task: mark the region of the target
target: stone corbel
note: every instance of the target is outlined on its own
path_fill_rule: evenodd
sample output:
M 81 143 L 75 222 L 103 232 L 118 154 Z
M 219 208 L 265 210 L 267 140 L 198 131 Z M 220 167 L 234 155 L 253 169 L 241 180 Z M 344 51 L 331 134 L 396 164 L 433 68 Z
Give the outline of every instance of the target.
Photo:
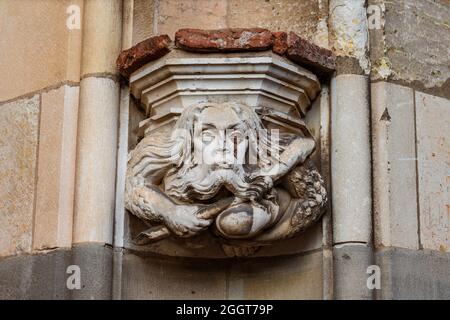
M 121 53 L 117 61 L 118 68 L 129 84 L 131 93 L 140 103 L 146 117 L 139 125 L 139 142 L 134 150 L 130 150 L 126 181 L 125 207 L 148 226 L 133 239 L 136 245 L 147 245 L 171 238 L 188 242 L 198 238 L 204 240 L 195 242 L 197 246 L 203 248 L 213 241 L 219 244 L 227 256 L 245 256 L 253 254 L 260 247 L 293 237 L 310 227 L 321 217 L 327 197 L 322 177 L 309 159 L 316 143 L 304 119 L 321 90 L 320 80 L 330 75 L 334 69 L 335 57 L 330 51 L 316 46 L 292 33 L 277 32 L 273 33 L 265 29 L 247 29 L 202 30 L 184 29 L 177 31 L 174 44 L 167 35 L 153 37 Z

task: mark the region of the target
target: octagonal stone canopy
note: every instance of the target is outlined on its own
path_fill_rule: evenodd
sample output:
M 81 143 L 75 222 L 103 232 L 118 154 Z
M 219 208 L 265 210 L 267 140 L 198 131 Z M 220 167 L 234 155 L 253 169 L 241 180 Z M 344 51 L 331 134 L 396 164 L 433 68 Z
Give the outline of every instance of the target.
M 307 131 L 302 119 L 321 90 L 319 79 L 313 73 L 301 67 L 275 55 L 268 55 L 245 57 L 188 57 L 174 58 L 169 55 L 165 57 L 147 64 L 136 71 L 130 76 L 130 90 L 134 97 L 140 100 L 148 118 L 140 123 L 139 132 L 152 131 L 168 124 L 175 122 L 182 110 L 190 105 L 199 103 L 210 102 L 214 103 L 232 100 L 241 102 L 264 111 L 262 116 L 263 120 L 270 122 L 275 125 L 280 125 L 289 130 L 303 132 Z

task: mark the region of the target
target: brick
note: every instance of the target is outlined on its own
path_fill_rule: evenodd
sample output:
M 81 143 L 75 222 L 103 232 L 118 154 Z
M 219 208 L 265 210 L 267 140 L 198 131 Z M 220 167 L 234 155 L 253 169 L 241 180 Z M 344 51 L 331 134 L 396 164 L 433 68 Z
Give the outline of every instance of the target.
M 274 40 L 273 49 L 272 47 L 273 52 L 280 55 L 284 55 L 288 48 L 288 41 L 287 43 L 288 38 L 287 33 L 282 31 L 277 31 L 279 32 L 273 32 Z
M 336 56 L 329 50 L 318 46 L 298 36 L 298 35 L 290 31 L 288 38 L 288 47 L 286 54 L 289 59 L 296 63 L 304 65 L 320 76 L 331 74 L 335 69 L 336 61 Z
M 171 41 L 170 37 L 167 35 L 160 35 L 158 36 L 152 37 L 139 43 L 131 48 L 122 52 L 119 56 L 116 62 L 117 67 L 119 71 L 123 76 L 128 77 L 132 73 L 147 63 L 157 59 L 161 57 L 170 52 L 170 48 L 169 48 Z
M 216 52 L 249 51 L 253 51 L 266 50 L 271 48 L 273 44 L 273 35 L 269 30 L 260 28 L 232 28 L 228 29 L 211 30 L 191 29 L 181 29 L 176 32 L 175 37 L 175 43 L 179 48 L 191 51 Z

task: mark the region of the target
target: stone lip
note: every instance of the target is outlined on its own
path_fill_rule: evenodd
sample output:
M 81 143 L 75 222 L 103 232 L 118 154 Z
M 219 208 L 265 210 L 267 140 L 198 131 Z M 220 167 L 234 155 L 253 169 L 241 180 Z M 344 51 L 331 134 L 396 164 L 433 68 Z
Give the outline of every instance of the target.
M 137 44 L 128 50 L 122 51 L 117 59 L 116 63 L 118 70 L 123 76 L 128 77 L 132 73 L 147 63 L 157 59 L 161 57 L 170 52 L 170 48 L 171 40 L 168 35 L 159 35 L 145 40 Z
M 288 33 L 281 31 L 272 32 L 262 28 L 229 28 L 214 30 L 190 29 L 179 29 L 175 35 L 175 44 L 176 48 L 187 51 L 202 53 L 221 53 L 272 50 L 273 52 L 309 69 L 320 77 L 328 77 L 336 70 L 336 57 L 332 51 L 318 46 L 292 32 Z M 168 35 L 160 35 L 148 39 L 121 53 L 117 60 L 117 67 L 120 73 L 127 78 L 135 71 L 144 65 L 163 56 L 171 51 L 172 42 Z
M 271 48 L 273 44 L 273 35 L 269 30 L 261 28 L 230 28 L 228 29 L 211 30 L 191 29 L 181 29 L 176 32 L 175 37 L 175 43 L 178 48 L 191 51 L 216 52 L 252 51 L 267 50 Z
M 313 72 L 314 72 L 321 76 L 332 73 L 336 67 L 336 56 L 329 50 L 318 46 L 298 36 L 298 35 L 290 31 L 287 41 L 288 47 L 285 55 L 292 61 L 311 68 Z

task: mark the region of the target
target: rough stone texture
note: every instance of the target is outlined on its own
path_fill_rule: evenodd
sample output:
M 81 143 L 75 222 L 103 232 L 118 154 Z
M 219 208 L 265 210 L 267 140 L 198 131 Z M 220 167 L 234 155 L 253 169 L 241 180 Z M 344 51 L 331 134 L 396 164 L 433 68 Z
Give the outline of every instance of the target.
M 418 236 L 418 223 L 416 181 L 416 157 L 414 111 L 414 93 L 412 89 L 398 85 L 384 82 L 373 83 L 371 88 L 372 122 L 372 151 L 374 182 L 374 228 L 375 242 L 377 246 L 393 246 L 414 249 L 419 249 Z
M 30 299 L 70 299 L 71 293 L 66 287 L 66 280 L 69 275 L 66 272 L 67 267 L 72 264 L 70 251 L 60 250 L 34 255 L 26 255 L 10 257 L 0 260 L 0 299 L 13 300 L 19 299 L 23 300 Z
M 361 68 L 368 74 L 370 70 L 370 62 L 368 58 L 369 41 L 367 15 L 366 1 L 362 0 L 329 0 L 329 17 L 328 22 L 330 30 L 330 45 L 336 55 L 353 57 L 357 59 Z
M 35 192 L 36 164 L 36 159 L 38 140 L 39 114 L 40 95 L 36 95 L 29 99 L 24 99 L 0 105 L 0 224 L 0 256 L 7 256 L 22 252 L 29 252 L 32 244 L 32 229 Z
M 221 0 L 187 0 L 183 1 L 175 0 L 165 0 L 159 2 L 157 10 L 157 23 L 155 27 L 155 34 L 165 34 L 174 35 L 177 30 L 181 28 L 200 28 L 219 29 L 228 27 L 227 24 L 227 1 Z
M 233 28 L 229 29 L 210 30 L 194 29 L 181 29 L 176 32 L 175 37 L 175 42 L 178 47 L 187 50 L 210 52 L 254 51 L 269 49 L 273 43 L 273 38 L 272 34 L 269 30 L 260 28 Z
M 385 10 L 384 17 L 385 23 L 383 40 L 380 44 L 385 52 L 373 57 L 373 75 L 375 79 L 385 78 L 412 86 L 422 91 L 429 89 L 430 93 L 450 98 L 450 72 L 449 63 L 450 23 L 450 6 L 448 1 L 401 0 L 397 1 L 385 1 Z
M 396 248 L 386 248 L 376 253 L 376 264 L 381 268 L 381 290 L 376 290 L 376 299 L 388 299 L 405 300 L 403 299 L 424 300 L 441 299 L 446 300 L 450 299 L 450 255 L 447 253 L 443 253 L 427 250 L 412 250 Z
M 161 57 L 170 52 L 169 46 L 171 41 L 169 35 L 162 35 L 158 36 L 155 36 L 141 42 L 129 49 L 122 52 L 117 59 L 116 63 L 119 71 L 123 76 L 128 77 L 132 73 L 147 63 L 157 59 Z
M 0 299 L 111 299 L 113 255 L 112 249 L 96 244 L 88 244 L 75 247 L 71 250 L 59 250 L 33 255 L 25 255 L 7 258 L 0 260 Z M 81 283 L 81 289 L 68 290 L 66 284 L 67 278 L 71 275 L 66 272 L 69 265 L 76 265 L 80 267 Z
M 81 31 L 76 29 L 70 30 L 65 25 L 69 15 L 66 11 L 71 4 L 80 6 L 81 16 L 83 12 L 83 0 L 42 1 L 29 1 L 0 1 L 0 15 L 2 40 L 0 44 L 0 72 L 2 76 L 0 82 L 0 101 L 4 101 L 36 91 L 63 81 L 79 81 L 80 75 L 81 41 Z
M 133 22 L 132 31 L 132 44 L 134 45 L 141 42 L 150 37 L 155 36 L 154 30 L 155 24 L 155 0 L 133 0 L 133 13 L 132 24 Z
M 73 206 L 75 179 L 75 162 L 78 109 L 79 87 L 63 86 L 55 90 L 42 94 L 39 141 L 39 152 L 37 176 L 36 203 L 36 209 L 34 223 L 33 248 L 37 250 L 59 247 L 70 247 L 72 238 Z
M 319 47 L 290 31 L 288 39 L 288 47 L 286 55 L 291 60 L 297 63 L 304 65 L 312 71 L 319 75 L 331 74 L 334 71 L 336 63 L 336 57 L 331 51 L 324 48 Z
M 259 258 L 240 260 L 221 260 L 164 258 L 160 256 L 140 256 L 130 253 L 125 253 L 123 258 L 122 291 L 122 299 L 259 299 L 320 299 L 322 295 L 322 253 L 320 251 L 298 256 L 280 257 L 276 259 L 270 258 Z M 177 284 L 174 291 L 173 284 Z
M 274 31 L 281 31 L 294 32 L 302 36 L 320 46 L 328 48 L 328 30 L 327 25 L 328 5 L 328 1 L 304 0 L 300 1 L 296 0 L 271 0 L 267 1 L 255 0 L 228 0 L 227 23 L 227 27 L 247 27 L 256 26 L 268 29 Z
M 424 248 L 449 252 L 450 250 L 450 196 L 449 192 L 450 178 L 449 172 L 450 158 L 450 128 L 449 124 L 450 114 L 450 101 L 446 99 L 432 96 L 417 91 L 415 96 L 416 106 L 417 149 L 418 167 L 418 179 L 419 184 L 418 189 L 420 209 L 420 234 L 421 242 Z
M 282 31 L 272 32 L 274 39 L 273 46 L 272 48 L 273 52 L 278 54 L 280 55 L 284 55 L 288 48 L 288 36 L 286 32 Z
M 372 248 L 361 244 L 346 244 L 333 247 L 334 291 L 334 298 L 339 300 L 356 299 L 360 299 L 369 300 L 374 298 L 374 291 L 367 288 L 367 279 L 369 275 L 367 272 L 367 267 L 374 264 Z

